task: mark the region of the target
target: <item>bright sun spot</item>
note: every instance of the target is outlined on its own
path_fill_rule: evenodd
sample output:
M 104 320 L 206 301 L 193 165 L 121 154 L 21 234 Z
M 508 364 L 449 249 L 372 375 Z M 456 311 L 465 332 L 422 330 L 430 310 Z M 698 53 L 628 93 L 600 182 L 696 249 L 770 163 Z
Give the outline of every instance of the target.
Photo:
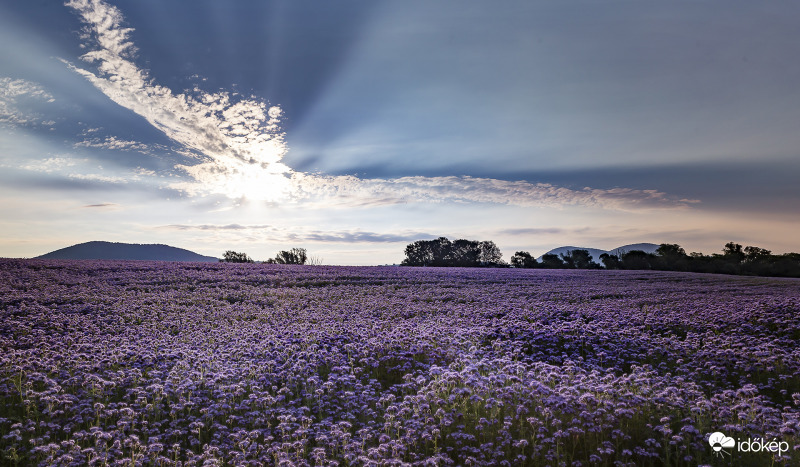
M 254 164 L 238 160 L 234 161 L 228 160 L 224 166 L 217 161 L 198 164 L 193 166 L 178 166 L 191 176 L 197 182 L 178 182 L 172 187 L 194 194 L 221 194 L 229 198 L 237 199 L 242 198 L 257 201 L 278 202 L 289 198 L 292 191 L 291 169 L 282 163 L 260 164 Z

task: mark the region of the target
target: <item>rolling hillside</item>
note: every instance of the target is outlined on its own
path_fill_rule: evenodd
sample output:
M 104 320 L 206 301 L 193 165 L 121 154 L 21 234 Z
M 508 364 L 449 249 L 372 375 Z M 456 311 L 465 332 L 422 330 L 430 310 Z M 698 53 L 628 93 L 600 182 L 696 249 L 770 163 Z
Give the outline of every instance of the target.
M 184 249 L 161 244 L 139 244 L 117 243 L 98 241 L 91 241 L 56 250 L 37 257 L 37 259 L 77 259 L 138 260 L 191 262 L 219 262 L 218 258 L 203 255 Z

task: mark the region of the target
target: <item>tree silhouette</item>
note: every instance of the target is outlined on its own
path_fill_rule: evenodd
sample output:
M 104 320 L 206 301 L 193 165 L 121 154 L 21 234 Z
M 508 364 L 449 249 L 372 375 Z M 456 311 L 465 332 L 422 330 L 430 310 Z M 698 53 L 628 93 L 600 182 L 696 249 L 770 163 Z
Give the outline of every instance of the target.
M 624 269 L 653 269 L 653 264 L 656 257 L 655 255 L 639 250 L 632 250 L 622 255 L 621 262 Z
M 736 264 L 741 263 L 745 258 L 745 253 L 743 252 L 742 245 L 734 242 L 730 242 L 725 245 L 723 251 L 723 255 L 726 260 Z
M 246 254 L 229 250 L 223 254 L 223 258 L 221 262 L 240 263 L 251 263 L 255 262 Z
M 499 249 L 493 241 L 481 241 L 479 244 L 479 260 L 481 265 L 496 265 L 502 263 L 502 255 Z
M 458 266 L 462 267 L 495 266 L 503 265 L 502 254 L 496 244 L 492 241 L 478 241 L 462 239 L 451 241 L 445 237 L 440 237 L 434 240 L 420 240 L 407 245 L 405 249 L 405 257 L 400 265 L 407 266 Z
M 532 256 L 529 252 L 523 251 L 518 251 L 511 257 L 510 262 L 512 267 L 519 268 L 537 268 L 538 262 Z
M 763 261 L 768 259 L 771 255 L 771 251 L 766 249 L 761 248 L 752 246 L 748 246 L 744 248 L 744 261 L 750 263 Z
M 662 244 L 657 248 L 656 253 L 659 257 L 659 264 L 657 264 L 659 269 L 674 270 L 687 271 L 689 264 L 689 258 L 683 248 L 676 244 Z
M 410 266 L 428 266 L 432 265 L 434 258 L 433 252 L 430 241 L 420 240 L 407 245 L 405 249 L 405 254 L 406 258 L 402 261 L 401 265 Z
M 433 261 L 431 265 L 438 266 L 446 266 L 450 264 L 448 262 L 451 251 L 452 243 L 445 237 L 439 237 L 438 239 L 434 240 L 430 243 L 431 251 L 433 257 Z
M 576 249 L 561 254 L 560 256 L 566 268 L 573 269 L 596 269 L 601 268 L 599 264 L 594 262 L 588 250 L 580 249 Z
M 284 264 L 301 265 L 306 263 L 307 259 L 307 254 L 306 249 L 302 248 L 293 248 L 288 251 L 283 250 L 278 253 L 275 258 L 275 263 L 280 264 Z
M 479 264 L 480 258 L 479 242 L 465 239 L 459 239 L 450 243 L 449 251 L 444 259 L 445 263 L 452 266 L 470 267 Z
M 565 264 L 559 256 L 554 254 L 544 254 L 541 259 L 541 268 L 554 269 L 564 268 Z
M 741 274 L 773 276 L 800 277 L 800 253 L 773 255 L 770 250 L 752 246 L 743 247 L 739 243 L 728 242 L 720 253 L 710 255 L 694 252 L 688 255 L 679 244 L 660 244 L 655 254 L 637 250 L 624 252 L 620 251 L 615 254 L 603 253 L 598 257 L 606 269 L 646 270 L 650 269 L 731 274 Z M 460 239 L 451 241 L 444 236 L 433 240 L 418 240 L 405 247 L 406 258 L 400 263 L 405 266 L 457 266 L 468 267 L 491 266 L 508 266 L 502 260 L 499 248 L 491 241 L 479 241 Z M 511 258 L 510 265 L 515 268 L 574 269 L 600 269 L 600 265 L 592 260 L 588 250 L 572 250 L 564 254 L 545 254 L 539 262 L 527 251 L 517 251 Z
M 602 253 L 599 257 L 605 268 L 610 270 L 617 269 L 622 269 L 622 264 L 619 257 L 617 255 L 613 255 L 606 253 Z
M 686 256 L 685 250 L 677 244 L 660 244 L 656 251 L 656 254 L 667 257 L 669 256 L 674 257 L 681 257 Z

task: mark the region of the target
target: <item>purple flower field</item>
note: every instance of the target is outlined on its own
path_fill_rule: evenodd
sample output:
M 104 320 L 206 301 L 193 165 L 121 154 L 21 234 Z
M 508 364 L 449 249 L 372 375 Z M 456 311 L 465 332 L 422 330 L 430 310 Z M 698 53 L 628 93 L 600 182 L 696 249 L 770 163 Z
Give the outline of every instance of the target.
M 9 465 L 642 465 L 800 465 L 800 280 L 703 275 L 671 272 L 291 266 L 246 264 L 0 260 L 0 464 Z M 756 438 L 786 442 L 786 452 L 713 451 L 707 439 L 716 431 L 736 439 Z

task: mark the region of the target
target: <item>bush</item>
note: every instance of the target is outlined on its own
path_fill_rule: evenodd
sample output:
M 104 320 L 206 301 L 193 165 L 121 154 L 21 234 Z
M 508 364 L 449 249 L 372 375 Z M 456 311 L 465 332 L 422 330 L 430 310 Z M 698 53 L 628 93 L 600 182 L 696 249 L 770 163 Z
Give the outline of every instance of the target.
M 306 249 L 302 248 L 293 248 L 288 251 L 283 250 L 279 252 L 271 263 L 280 264 L 294 264 L 301 265 L 305 264 L 308 258 L 307 254 Z
M 223 255 L 221 262 L 238 263 L 252 263 L 254 262 L 246 253 L 240 252 L 236 252 L 231 250 L 227 250 Z

